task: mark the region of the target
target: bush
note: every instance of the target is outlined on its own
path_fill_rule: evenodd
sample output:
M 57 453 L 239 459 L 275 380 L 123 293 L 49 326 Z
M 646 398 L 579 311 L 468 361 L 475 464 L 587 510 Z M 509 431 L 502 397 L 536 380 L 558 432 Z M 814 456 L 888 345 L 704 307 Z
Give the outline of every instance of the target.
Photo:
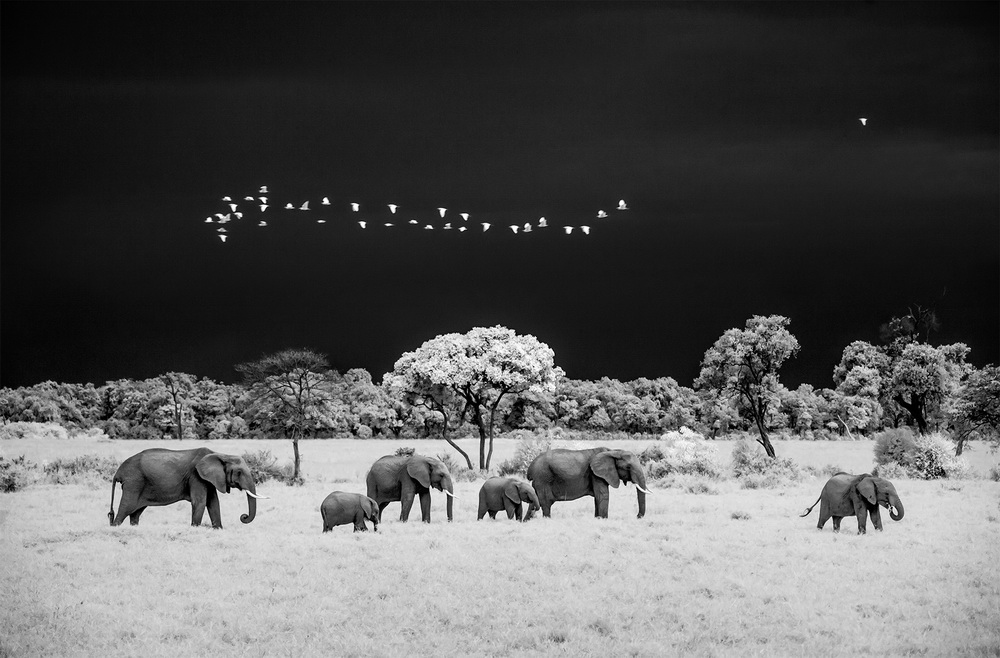
M 921 436 L 916 439 L 916 446 L 912 461 L 909 466 L 915 477 L 926 479 L 948 478 L 953 479 L 968 479 L 972 474 L 972 469 L 964 459 L 954 455 L 954 445 L 947 436 L 939 433 Z
M 250 468 L 251 475 L 256 485 L 271 480 L 293 485 L 293 467 L 290 463 L 279 467 L 276 459 L 268 449 L 262 449 L 254 452 L 248 451 L 240 455 Z
M 14 492 L 25 488 L 36 480 L 36 467 L 23 456 L 7 459 L 0 455 L 0 492 L 7 493 Z
M 521 434 L 513 457 L 498 465 L 497 470 L 499 475 L 504 476 L 517 474 L 525 477 L 527 469 L 531 462 L 540 454 L 550 449 L 553 440 L 548 433 L 540 435 L 531 434 L 527 435 Z
M 638 455 L 640 462 L 646 470 L 647 478 L 651 480 L 662 479 L 671 474 L 693 475 L 717 479 L 723 477 L 723 469 L 718 460 L 717 448 L 693 432 L 688 435 L 678 431 L 663 435 L 665 439 L 650 446 Z
M 471 469 L 464 465 L 458 464 L 450 453 L 442 453 L 435 456 L 443 462 L 451 475 L 454 482 L 473 482 L 483 478 L 479 471 Z
M 415 449 L 411 447 L 407 447 L 403 446 L 398 448 L 397 449 L 394 454 L 397 456 L 405 456 L 409 457 L 415 453 Z
M 876 434 L 873 448 L 876 464 L 885 464 L 889 462 L 895 462 L 904 466 L 910 466 L 916 449 L 916 440 L 912 431 L 906 427 L 885 430 Z
M 998 464 L 993 466 L 990 470 L 989 477 L 992 481 L 996 482 L 1000 482 L 1000 464 Z
M 734 474 L 741 482 L 741 487 L 750 489 L 765 488 L 775 488 L 789 482 L 798 481 L 803 478 L 803 471 L 790 459 L 773 459 L 767 456 L 766 452 L 753 440 L 745 436 L 735 443 L 732 455 L 732 466 Z
M 355 430 L 355 434 L 358 439 L 367 440 L 372 438 L 373 432 L 371 428 L 367 425 L 363 424 L 359 424 Z
M 894 461 L 890 461 L 883 464 L 877 465 L 873 472 L 875 476 L 890 480 L 910 478 L 913 477 L 910 469 Z
M 66 429 L 57 423 L 23 422 L 14 422 L 0 426 L 0 439 L 68 439 L 69 435 Z
M 120 462 L 114 458 L 89 454 L 70 458 L 59 458 L 43 464 L 42 469 L 46 480 L 52 484 L 101 483 L 110 482 L 119 466 Z

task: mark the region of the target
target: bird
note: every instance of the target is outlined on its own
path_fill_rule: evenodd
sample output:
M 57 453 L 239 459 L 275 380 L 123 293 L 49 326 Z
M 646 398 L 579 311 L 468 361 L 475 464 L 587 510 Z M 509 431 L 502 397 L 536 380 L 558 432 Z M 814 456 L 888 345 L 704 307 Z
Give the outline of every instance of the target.
M 563 226 L 564 230 L 567 235 L 572 233 L 574 227 L 570 226 Z
M 409 224 L 418 224 L 418 221 L 415 219 L 411 219 L 410 221 L 409 219 Z
M 525 223 L 523 228 L 523 232 L 527 233 L 532 231 L 532 225 L 529 223 Z
M 326 223 L 326 220 L 324 219 L 319 219 L 318 218 L 317 223 Z
M 233 203 L 231 203 L 229 204 L 232 211 L 235 212 L 237 207 L 237 204 Z
M 450 222 L 448 223 L 446 223 L 443 227 L 443 229 L 450 230 L 452 227 Z
M 222 196 L 222 201 L 229 202 L 232 200 L 230 196 L 224 196 L 223 198 Z
M 330 201 L 329 201 L 328 197 L 323 197 L 322 202 L 321 200 L 321 205 L 330 205 Z
M 294 208 L 293 204 L 289 202 L 289 203 L 286 204 L 285 209 L 294 209 Z
M 389 227 L 391 227 L 395 225 L 392 223 L 384 223 L 384 226 Z
M 439 212 L 441 217 L 443 218 L 445 215 L 447 209 L 442 207 L 440 207 L 437 209 Z
M 267 204 L 261 204 L 260 207 L 261 212 L 264 212 L 268 206 Z
M 219 227 L 221 228 L 217 229 L 217 232 L 221 233 L 225 233 L 228 231 L 224 228 Z
M 628 208 L 624 199 L 622 199 L 621 201 L 620 199 L 617 209 L 621 211 L 628 210 Z
M 588 226 L 582 226 L 580 227 L 584 234 L 588 234 L 589 236 L 590 231 L 590 227 Z
M 221 234 L 217 236 L 221 239 L 221 240 L 224 244 L 228 236 L 226 235 L 221 235 Z
M 226 223 L 230 221 L 231 221 L 230 214 L 228 213 L 224 215 L 219 215 L 220 219 L 219 218 L 219 223 L 222 224 Z
M 269 197 L 261 196 L 259 199 L 261 203 L 266 204 Z
M 255 197 L 251 196 L 247 196 L 243 198 L 246 201 L 253 201 Z
M 490 223 L 482 222 L 481 224 L 483 228 L 483 232 L 486 232 L 491 226 L 491 224 Z
M 302 210 L 306 211 L 309 210 L 309 201 L 305 201 L 299 209 Z
M 351 205 L 352 209 L 352 211 L 357 212 L 359 211 L 360 204 L 352 202 L 350 205 Z
M 609 215 L 603 210 L 599 210 L 597 216 L 599 218 L 605 218 Z
M 263 220 L 261 220 L 258 225 L 260 227 L 267 226 L 267 222 Z
M 205 221 L 205 223 L 212 223 L 213 221 L 212 217 L 207 217 Z
M 461 232 L 464 232 L 468 229 L 464 226 L 461 226 L 457 229 Z
M 259 190 L 259 194 L 268 194 L 268 190 L 266 184 L 265 186 L 261 186 Z
M 467 221 L 469 218 L 469 213 L 462 212 L 464 213 L 460 213 L 461 218 L 462 216 L 463 221 Z
M 235 212 L 232 214 L 234 214 L 236 218 L 241 219 L 243 215 L 243 213 L 241 212 Z
M 510 225 L 509 227 L 513 232 L 516 235 L 520 227 L 517 225 Z
M 366 228 L 366 221 L 358 221 L 358 223 L 362 229 Z
M 387 204 L 389 209 L 392 214 L 395 214 L 396 210 L 398 206 L 395 204 Z
M 433 226 L 429 224 L 428 224 L 424 226 L 425 231 L 426 230 L 432 230 L 433 228 Z
M 861 121 L 862 126 L 866 126 L 867 119 L 868 118 L 863 117 L 859 118 L 860 123 Z
M 541 227 L 546 227 L 548 226 L 547 221 L 545 217 L 541 217 L 538 222 L 538 226 Z

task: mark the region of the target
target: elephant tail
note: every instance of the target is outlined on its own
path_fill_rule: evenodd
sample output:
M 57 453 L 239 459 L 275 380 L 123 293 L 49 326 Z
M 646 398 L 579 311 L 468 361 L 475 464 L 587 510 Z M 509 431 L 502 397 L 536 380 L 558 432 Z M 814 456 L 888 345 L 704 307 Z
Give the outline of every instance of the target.
M 113 479 L 112 482 L 111 501 L 109 514 L 108 512 L 109 523 L 113 523 L 115 515 L 114 510 L 114 506 L 115 488 L 117 483 L 117 479 Z
M 822 492 L 820 496 L 815 502 L 814 502 L 812 506 L 808 507 L 800 516 L 800 517 L 804 517 L 811 513 L 812 509 L 819 503 L 822 498 Z

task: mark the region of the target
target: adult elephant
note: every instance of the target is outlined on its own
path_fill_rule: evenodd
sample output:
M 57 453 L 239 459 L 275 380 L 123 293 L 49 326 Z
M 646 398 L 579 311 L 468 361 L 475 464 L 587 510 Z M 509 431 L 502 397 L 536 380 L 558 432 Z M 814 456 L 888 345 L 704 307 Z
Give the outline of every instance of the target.
M 242 523 L 252 523 L 256 514 L 256 499 L 266 497 L 256 495 L 254 482 L 247 464 L 241 457 L 213 452 L 206 448 L 179 450 L 155 448 L 145 450 L 126 459 L 118 468 L 112 480 L 111 508 L 108 517 L 112 526 L 120 525 L 128 515 L 131 525 L 136 525 L 147 506 L 169 505 L 182 500 L 190 501 L 192 506 L 192 526 L 201 525 L 206 507 L 214 528 L 222 528 L 218 492 L 229 493 L 233 486 L 247 493 L 248 513 L 240 516 Z M 114 512 L 115 485 L 121 483 L 122 494 L 117 517 Z
M 388 455 L 377 460 L 370 469 L 366 477 L 367 487 L 367 496 L 378 502 L 380 518 L 382 512 L 389 503 L 397 501 L 401 502 L 401 510 L 400 521 L 407 521 L 415 495 L 419 495 L 422 521 L 429 523 L 431 519 L 431 504 L 430 491 L 432 487 L 448 495 L 446 508 L 448 521 L 453 521 L 453 482 L 449 471 L 441 460 L 416 453 L 408 456 Z
M 498 511 L 506 511 L 508 518 L 522 521 L 522 503 L 528 503 L 528 509 L 527 514 L 523 516 L 523 521 L 528 521 L 540 506 L 539 500 L 532 486 L 523 480 L 513 478 L 493 477 L 486 480 L 480 489 L 479 498 L 479 507 L 477 520 L 482 520 L 487 513 L 494 520 Z
M 528 466 L 527 475 L 537 494 L 544 517 L 550 517 L 551 507 L 554 502 L 573 500 L 586 496 L 593 496 L 595 500 L 595 517 L 604 518 L 608 517 L 609 487 L 617 488 L 619 484 L 633 482 L 637 487 L 638 519 L 645 515 L 645 496 L 647 492 L 645 474 L 636 455 L 628 451 L 597 447 L 584 450 L 552 449 L 539 455 Z
M 865 534 L 867 517 L 870 513 L 875 528 L 880 531 L 883 529 L 878 505 L 889 508 L 890 516 L 896 522 L 904 517 L 904 508 L 894 487 L 889 481 L 866 473 L 858 475 L 839 472 L 826 483 L 817 501 L 799 516 L 805 517 L 810 513 L 817 503 L 821 503 L 817 528 L 822 529 L 829 518 L 833 518 L 834 531 L 839 532 L 841 520 L 846 516 L 856 516 L 858 523 L 858 534 Z

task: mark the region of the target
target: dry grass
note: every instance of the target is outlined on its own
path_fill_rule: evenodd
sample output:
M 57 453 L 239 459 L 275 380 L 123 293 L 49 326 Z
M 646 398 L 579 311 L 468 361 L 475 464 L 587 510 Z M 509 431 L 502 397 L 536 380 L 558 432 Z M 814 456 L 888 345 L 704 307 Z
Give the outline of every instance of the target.
M 399 505 L 389 505 L 379 533 L 352 534 L 349 525 L 322 535 L 318 505 L 330 490 L 364 491 L 364 474 L 373 458 L 394 451 L 395 442 L 304 443 L 306 486 L 262 485 L 257 521 L 247 526 L 238 522 L 246 501 L 240 494 L 222 497 L 225 531 L 189 527 L 190 507 L 186 503 L 148 510 L 137 528 L 107 526 L 110 486 L 44 485 L 0 497 L 0 655 L 426 656 L 671 655 L 996 655 L 1000 646 L 1000 483 L 897 481 L 906 519 L 866 536 L 855 536 L 853 519 L 845 519 L 843 534 L 815 531 L 816 513 L 802 520 L 797 515 L 815 500 L 824 481 L 817 479 L 775 490 L 742 490 L 731 480 L 716 484 L 718 495 L 700 495 L 669 488 L 648 499 L 647 517 L 637 521 L 634 488 L 613 491 L 608 520 L 595 520 L 590 499 L 554 505 L 552 518 L 522 523 L 475 521 L 479 483 L 458 483 L 454 524 L 445 523 L 443 496 L 434 496 L 433 524 L 398 523 Z M 97 452 L 123 458 L 151 443 L 73 445 L 72 439 L 53 446 L 3 445 L 4 454 L 25 454 L 33 460 Z M 800 448 L 838 446 L 812 461 L 778 450 L 808 466 L 836 463 L 853 470 L 855 461 L 871 462 L 871 443 L 808 444 Z M 235 453 L 262 447 L 259 442 L 234 442 L 211 447 Z M 513 445 L 497 446 L 496 463 L 513 453 Z M 420 451 L 442 452 L 440 443 L 428 442 Z M 283 460 L 286 444 L 267 444 Z

